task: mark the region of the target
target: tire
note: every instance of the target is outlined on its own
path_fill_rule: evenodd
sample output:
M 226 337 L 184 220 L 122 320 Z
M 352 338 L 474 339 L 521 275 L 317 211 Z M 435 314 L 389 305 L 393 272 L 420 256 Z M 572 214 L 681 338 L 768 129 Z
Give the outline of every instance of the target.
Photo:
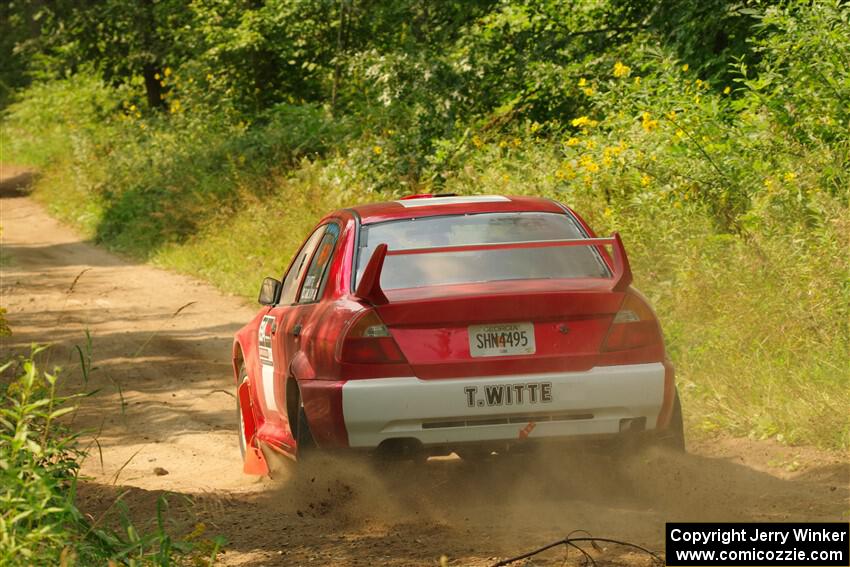
M 652 448 L 659 448 L 676 453 L 685 453 L 685 444 L 682 409 L 677 390 L 676 390 L 670 421 L 667 428 L 661 431 L 650 431 L 633 436 L 628 434 L 623 435 L 611 444 L 607 451 L 617 460 L 627 460 Z
M 667 429 L 660 433 L 656 439 L 656 445 L 678 453 L 685 453 L 685 442 L 682 406 L 676 389 L 671 419 Z
M 301 397 L 296 385 L 297 397 L 297 417 L 295 421 L 295 430 L 292 432 L 296 442 L 296 447 L 297 457 L 299 460 L 313 453 L 317 449 L 316 444 L 311 432 Z
M 238 436 L 240 453 L 244 462 L 247 448 L 247 440 L 245 436 L 244 417 L 240 402 L 239 390 L 247 378 L 247 371 L 243 363 L 240 367 L 236 398 L 237 425 L 239 430 Z

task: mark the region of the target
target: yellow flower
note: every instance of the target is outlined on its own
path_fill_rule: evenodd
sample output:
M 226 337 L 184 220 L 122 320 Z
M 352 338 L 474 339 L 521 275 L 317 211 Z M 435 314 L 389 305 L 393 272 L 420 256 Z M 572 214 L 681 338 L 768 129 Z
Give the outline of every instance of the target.
M 675 120 L 677 116 L 677 114 L 675 110 L 671 110 L 667 115 L 667 118 L 671 120 Z
M 732 89 L 728 86 L 726 86 L 723 90 L 723 94 L 726 95 L 730 94 L 731 90 Z
M 642 186 L 646 187 L 650 184 L 651 180 L 651 179 L 649 175 L 644 173 L 641 177 L 640 181 Z
M 641 77 L 640 76 L 636 76 L 634 79 L 634 84 L 636 85 L 640 85 L 641 81 Z
M 155 73 L 154 77 L 158 82 L 160 79 L 161 78 L 159 73 Z
M 764 184 L 765 188 L 769 190 L 773 188 L 773 181 L 771 178 L 767 178 L 764 180 Z
M 795 180 L 797 176 L 794 172 L 786 172 L 783 177 L 786 182 L 791 182 Z
M 684 137 L 684 131 L 681 129 L 677 129 L 677 130 L 675 133 L 676 137 L 680 139 Z
M 587 139 L 586 141 L 585 139 L 585 144 L 586 148 L 592 150 L 595 146 L 596 145 L 594 141 L 591 139 Z
M 506 183 L 510 181 L 510 177 L 508 174 L 504 174 L 502 177 L 503 181 Z
M 575 127 L 580 127 L 586 125 L 590 122 L 590 119 L 586 116 L 583 116 L 576 118 L 571 121 L 571 125 Z
M 585 95 L 588 96 L 588 97 L 593 95 L 595 91 L 594 90 L 592 87 L 588 87 L 583 89 Z
M 165 77 L 169 77 L 172 73 L 172 70 L 168 67 L 167 66 L 164 70 L 164 73 Z
M 513 147 L 520 147 L 522 142 L 521 141 L 520 139 L 515 137 L 514 139 L 513 137 L 512 143 Z
M 581 157 L 581 164 L 584 169 L 589 173 L 594 173 L 598 172 L 600 168 L 598 164 L 593 160 L 592 156 L 586 155 Z
M 686 62 L 686 64 L 682 65 L 682 70 L 683 72 L 687 72 L 689 70 L 689 66 Z
M 179 100 L 175 100 L 171 103 L 170 108 L 170 112 L 172 113 L 176 113 L 180 111 L 181 107 L 180 101 Z
M 575 178 L 576 174 L 572 168 L 568 163 L 564 163 L 555 173 L 556 178 L 560 180 L 571 179 Z
M 498 145 L 499 145 L 500 148 L 504 148 L 507 147 L 508 144 L 506 140 L 501 140 Z
M 212 81 L 214 77 L 213 76 L 211 73 L 208 73 L 206 76 L 206 80 L 208 81 Z
M 472 142 L 473 144 L 476 148 L 480 148 L 484 145 L 483 142 L 478 135 L 474 135 L 472 138 Z
M 584 87 L 587 85 L 587 82 L 585 78 L 580 78 L 578 82 L 578 86 L 583 88 Z
M 377 156 L 380 156 L 382 153 L 382 147 L 378 145 L 374 145 L 372 149 L 373 153 Z
M 129 109 L 131 112 L 135 112 L 137 109 L 136 105 L 135 104 L 131 104 L 133 105 L 130 105 Z
M 570 147 L 572 147 L 576 146 L 580 143 L 579 139 L 575 137 L 571 137 L 566 141 L 566 145 Z
M 645 131 L 650 132 L 658 126 L 658 122 L 652 118 L 650 112 L 644 111 L 641 117 L 642 123 L 642 127 Z
M 540 130 L 541 126 L 542 127 L 537 121 L 533 122 L 530 128 L 531 133 L 535 133 Z
M 611 208 L 610 207 L 606 207 L 603 212 L 603 216 L 606 217 L 611 217 L 613 214 L 613 212 Z
M 623 64 L 619 61 L 617 61 L 614 66 L 613 71 L 613 75 L 617 78 L 621 78 L 629 76 L 631 71 L 629 67 Z

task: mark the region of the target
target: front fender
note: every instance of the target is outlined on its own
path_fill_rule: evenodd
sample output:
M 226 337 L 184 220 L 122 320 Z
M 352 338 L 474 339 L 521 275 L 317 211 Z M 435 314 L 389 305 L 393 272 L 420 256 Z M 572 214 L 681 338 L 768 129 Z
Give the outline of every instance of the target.
M 231 357 L 234 376 L 234 382 L 238 384 L 240 366 L 243 362 L 250 379 L 261 376 L 257 345 L 257 333 L 255 328 L 250 324 L 237 331 L 234 339 Z

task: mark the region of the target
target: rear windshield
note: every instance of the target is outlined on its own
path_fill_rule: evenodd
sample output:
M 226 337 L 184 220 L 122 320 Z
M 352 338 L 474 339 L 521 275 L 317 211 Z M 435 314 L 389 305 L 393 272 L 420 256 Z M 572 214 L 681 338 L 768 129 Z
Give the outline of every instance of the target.
M 387 256 L 382 272 L 381 287 L 387 289 L 523 279 L 578 278 L 609 278 L 609 271 L 596 250 L 589 246 L 558 247 L 485 250 L 392 256 Z M 495 213 L 430 217 L 392 221 L 363 226 L 360 235 L 356 277 L 358 282 L 375 248 L 383 242 L 392 250 L 464 245 L 567 239 L 581 239 L 587 237 L 574 218 L 565 214 L 536 212 Z

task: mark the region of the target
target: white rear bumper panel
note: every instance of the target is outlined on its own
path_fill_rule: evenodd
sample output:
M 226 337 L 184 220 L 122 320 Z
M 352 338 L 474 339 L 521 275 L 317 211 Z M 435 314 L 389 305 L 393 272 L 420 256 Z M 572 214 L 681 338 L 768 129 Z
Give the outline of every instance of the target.
M 343 386 L 342 397 L 345 422 L 351 447 L 368 448 L 377 447 L 383 440 L 395 438 L 415 438 L 425 445 L 435 445 L 470 442 L 518 440 L 524 428 L 530 438 L 578 437 L 586 435 L 615 434 L 620 431 L 620 419 L 645 417 L 647 430 L 654 428 L 663 400 L 665 367 L 660 363 L 598 367 L 585 372 L 555 373 L 526 375 L 424 380 L 413 377 L 386 378 L 348 381 Z M 527 427 L 530 421 L 534 422 L 533 429 Z

